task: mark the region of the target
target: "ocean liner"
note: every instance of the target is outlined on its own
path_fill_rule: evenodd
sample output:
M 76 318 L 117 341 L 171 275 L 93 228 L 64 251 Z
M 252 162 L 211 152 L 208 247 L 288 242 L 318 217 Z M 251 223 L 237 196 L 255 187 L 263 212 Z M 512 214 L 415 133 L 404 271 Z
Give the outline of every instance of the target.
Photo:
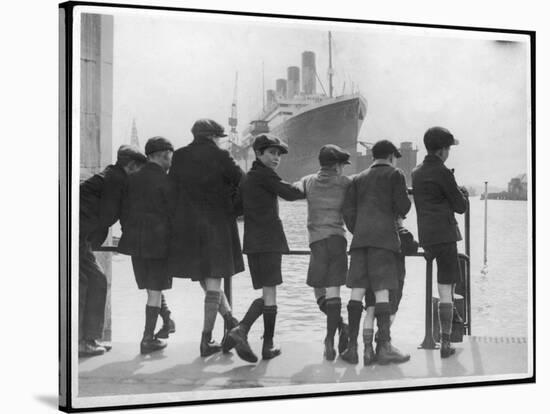
M 318 151 L 324 144 L 335 144 L 350 152 L 352 165 L 347 171 L 352 174 L 357 168 L 357 159 L 360 154 L 357 150 L 357 138 L 364 119 L 366 115 L 367 103 L 360 93 L 354 93 L 333 97 L 331 36 L 329 32 L 329 47 L 328 96 L 316 72 L 315 53 L 308 50 L 302 53 L 302 81 L 300 89 L 300 68 L 293 66 L 287 68 L 287 79 L 276 79 L 276 89 L 267 89 L 265 107 L 243 132 L 241 140 L 232 140 L 231 153 L 235 159 L 246 172 L 255 158 L 251 145 L 256 135 L 267 132 L 277 136 L 289 145 L 289 154 L 282 157 L 277 173 L 286 181 L 294 181 L 318 170 Z M 317 79 L 324 93 L 316 93 Z

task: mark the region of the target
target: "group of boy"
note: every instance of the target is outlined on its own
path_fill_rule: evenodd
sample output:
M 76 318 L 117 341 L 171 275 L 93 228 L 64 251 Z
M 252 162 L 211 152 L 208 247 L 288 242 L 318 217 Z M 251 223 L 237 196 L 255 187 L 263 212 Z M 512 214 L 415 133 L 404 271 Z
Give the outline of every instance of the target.
M 363 332 L 365 365 L 406 362 L 410 357 L 391 345 L 390 327 L 402 296 L 404 276 L 404 254 L 416 250 L 418 245 L 402 225 L 411 205 L 403 172 L 394 166 L 394 159 L 401 156 L 398 149 L 388 140 L 378 141 L 372 148 L 374 164 L 351 179 L 342 173 L 351 155 L 335 145 L 325 145 L 319 152 L 320 171 L 292 184 L 284 181 L 275 172 L 288 147 L 279 137 L 263 133 L 254 139 L 253 148 L 256 158 L 250 170 L 245 174 L 226 151 L 219 148 L 218 139 L 226 136 L 222 127 L 214 121 L 202 118 L 193 125 L 193 143 L 175 151 L 171 143 L 163 137 L 150 138 L 145 147 L 147 161 L 141 169 L 128 176 L 119 214 L 122 230 L 118 251 L 131 255 L 138 288 L 147 290 L 146 322 L 140 351 L 145 354 L 164 348 L 168 334 L 175 332 L 175 326 L 161 291 L 171 288 L 172 277 L 185 277 L 199 282 L 204 290 L 204 322 L 199 353 L 205 357 L 220 351 L 227 352 L 234 347 L 239 357 L 248 362 L 257 362 L 258 358 L 248 343 L 248 333 L 255 321 L 262 315 L 264 324 L 262 359 L 272 359 L 282 352 L 273 342 L 277 313 L 276 288 L 283 282 L 281 266 L 282 257 L 289 249 L 279 214 L 278 197 L 291 201 L 307 198 L 308 207 L 308 229 L 311 254 L 306 283 L 312 287 L 320 309 L 326 316 L 325 358 L 331 362 L 336 356 L 334 337 L 339 332 L 338 350 L 343 360 L 353 364 L 358 363 L 357 338 L 365 299 L 366 314 Z M 450 149 L 456 142 L 448 130 L 437 127 L 427 131 L 424 140 L 429 154 L 413 174 L 413 187 L 419 225 L 420 243 L 431 257 L 437 260 L 441 302 L 439 309 L 442 329 L 441 357 L 447 357 L 454 352 L 449 342 L 448 305 L 452 306 L 452 286 L 460 275 L 451 264 L 455 258 L 457 267 L 456 241 L 460 239 L 456 222 L 453 237 L 433 237 L 433 228 L 441 225 L 433 207 L 449 221 L 454 212 L 462 213 L 466 195 L 457 187 L 451 172 L 443 164 Z M 253 289 L 262 289 L 262 296 L 253 301 L 241 321 L 237 321 L 221 288 L 221 281 L 243 271 L 242 253 L 247 254 Z M 352 290 L 348 306 L 348 325 L 341 318 L 340 289 L 344 284 Z M 226 328 L 221 345 L 211 339 L 217 312 L 223 316 Z M 241 213 L 244 218 L 244 239 L 241 251 L 236 219 Z M 348 272 L 346 228 L 353 234 Z M 164 324 L 158 334 L 153 333 L 159 314 Z M 376 351 L 372 345 L 374 336 L 374 318 L 377 322 Z M 444 177 L 433 180 L 433 174 Z

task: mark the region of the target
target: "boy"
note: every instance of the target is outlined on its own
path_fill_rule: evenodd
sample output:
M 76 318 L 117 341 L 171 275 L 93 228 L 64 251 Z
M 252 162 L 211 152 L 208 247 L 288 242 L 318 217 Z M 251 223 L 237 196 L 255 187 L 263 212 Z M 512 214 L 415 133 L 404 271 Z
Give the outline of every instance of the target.
M 107 280 L 94 255 L 93 248 L 102 245 L 108 233 L 109 227 L 119 220 L 123 195 L 127 184 L 128 176 L 138 170 L 146 161 L 146 157 L 135 146 L 123 145 L 118 149 L 116 164 L 107 166 L 104 170 L 88 179 L 80 184 L 80 217 L 79 240 L 79 356 L 93 356 L 100 355 L 111 349 L 110 345 L 97 342 L 103 335 L 107 286 Z
M 393 323 L 402 297 L 405 277 L 406 273 L 405 264 L 405 256 L 415 254 L 418 250 L 418 242 L 415 241 L 413 236 L 403 225 L 403 217 L 398 217 L 397 222 L 401 250 L 398 256 L 398 288 L 389 292 L 389 300 L 391 308 L 390 319 L 390 328 Z M 375 362 L 375 352 L 373 348 L 372 343 L 374 332 L 374 327 L 375 297 L 373 291 L 369 289 L 365 295 L 365 304 L 366 314 L 364 320 L 363 331 L 364 351 L 363 360 L 365 367 Z M 378 345 L 378 338 L 376 335 L 375 340 Z
M 307 284 L 314 288 L 314 292 L 321 311 L 326 314 L 327 331 L 325 341 L 324 357 L 329 361 L 333 361 L 336 356 L 334 345 L 334 336 L 338 328 L 340 332 L 338 348 L 341 354 L 347 347 L 347 330 L 341 317 L 341 309 L 340 286 L 345 285 L 347 270 L 347 246 L 342 209 L 345 195 L 351 179 L 343 175 L 343 168 L 350 163 L 349 159 L 350 154 L 337 146 L 329 144 L 322 147 L 319 153 L 320 170 L 315 174 L 307 176 L 301 180 L 308 205 L 308 233 L 311 253 L 307 277 Z
M 441 343 L 440 354 L 441 358 L 447 358 L 455 353 L 455 349 L 451 346 L 450 335 L 452 330 L 453 308 L 453 290 L 454 284 L 460 281 L 460 270 L 456 242 L 462 239 L 454 213 L 464 214 L 468 207 L 468 193 L 463 187 L 459 188 L 455 180 L 453 172 L 444 165 L 449 155 L 451 146 L 459 143 L 447 129 L 440 127 L 432 127 L 425 132 L 424 143 L 428 153 L 422 163 L 413 170 L 412 175 L 413 192 L 416 209 L 420 244 L 424 249 L 427 259 L 436 259 L 438 288 L 440 301 L 438 309 L 441 328 Z
M 198 119 L 192 127 L 193 140 L 190 144 L 175 151 L 169 175 L 175 191 L 175 204 L 173 226 L 169 263 L 170 273 L 175 277 L 189 278 L 199 282 L 205 293 L 203 327 L 199 349 L 201 357 L 207 357 L 222 350 L 228 351 L 232 345 L 225 335 L 221 345 L 211 339 L 217 313 L 221 313 L 228 327 L 232 328 L 237 325 L 237 321 L 232 315 L 228 301 L 221 287 L 223 280 L 243 271 L 244 265 L 235 213 L 232 202 L 231 195 L 237 188 L 244 173 L 232 158 L 228 152 L 218 147 L 217 141 L 226 135 L 222 126 L 212 119 Z
M 351 246 L 350 267 L 346 284 L 352 291 L 348 307 L 349 329 L 349 345 L 341 358 L 352 364 L 358 364 L 357 339 L 363 304 L 363 298 L 367 289 L 371 289 L 375 296 L 375 315 L 378 326 L 378 344 L 376 357 L 381 363 L 406 362 L 410 357 L 403 354 L 391 344 L 390 331 L 390 314 L 389 291 L 398 288 L 398 255 L 400 248 L 396 219 L 407 214 L 412 204 L 408 197 L 404 173 L 393 166 L 394 158 L 398 158 L 402 155 L 390 141 L 382 140 L 375 143 L 372 149 L 374 163 L 366 170 L 354 177 L 347 193 L 344 206 L 344 217 L 346 225 L 353 235 Z
M 167 172 L 171 164 L 173 149 L 171 142 L 162 137 L 153 137 L 147 141 L 145 148 L 147 163 L 136 173 L 130 176 L 121 224 L 122 234 L 118 248 L 119 252 L 132 256 L 132 264 L 138 288 L 147 290 L 147 301 L 145 313 L 145 327 L 140 346 L 140 353 L 145 354 L 165 348 L 167 344 L 155 336 L 154 331 L 161 309 L 162 299 L 162 291 L 171 288 L 172 282 L 167 269 L 168 246 L 171 226 L 170 212 L 172 200 L 170 183 Z
M 279 164 L 281 155 L 288 153 L 288 146 L 277 137 L 264 133 L 255 138 L 253 145 L 256 157 L 251 169 L 244 177 L 240 184 L 244 213 L 244 229 L 243 252 L 247 254 L 250 273 L 254 289 L 262 289 L 262 297 L 253 301 L 242 321 L 228 334 L 236 343 L 236 351 L 241 358 L 249 362 L 257 362 L 257 357 L 252 351 L 247 340 L 247 335 L 252 325 L 259 316 L 263 314 L 264 328 L 262 358 L 266 360 L 280 355 L 281 350 L 273 346 L 273 338 L 277 312 L 276 297 L 276 286 L 282 283 L 281 264 L 283 253 L 288 253 L 289 249 L 281 221 L 279 217 L 278 196 L 288 201 L 303 199 L 305 196 L 299 188 L 282 180 L 275 171 Z

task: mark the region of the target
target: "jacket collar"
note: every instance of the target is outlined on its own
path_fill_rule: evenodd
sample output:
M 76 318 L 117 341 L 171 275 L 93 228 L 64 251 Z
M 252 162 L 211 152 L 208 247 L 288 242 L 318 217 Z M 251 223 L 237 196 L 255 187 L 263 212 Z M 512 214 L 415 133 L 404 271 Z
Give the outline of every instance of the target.
M 161 166 L 156 163 L 151 161 L 147 161 L 145 165 L 141 168 L 146 168 L 155 171 L 155 170 L 158 171 L 165 173 L 165 172 Z
M 442 165 L 444 165 L 443 160 L 437 156 L 432 154 L 429 154 L 425 156 L 424 161 L 426 163 L 432 163 Z
M 256 171 L 263 174 L 269 175 L 278 176 L 274 170 L 268 167 L 259 160 L 257 158 L 253 163 L 251 169 L 251 171 Z
M 333 177 L 338 175 L 338 173 L 335 167 L 331 166 L 322 166 L 319 170 L 317 174 L 319 178 L 326 177 Z
M 215 147 L 218 148 L 218 145 L 212 140 L 208 138 L 204 137 L 195 137 L 191 143 L 191 144 L 196 145 L 210 145 Z

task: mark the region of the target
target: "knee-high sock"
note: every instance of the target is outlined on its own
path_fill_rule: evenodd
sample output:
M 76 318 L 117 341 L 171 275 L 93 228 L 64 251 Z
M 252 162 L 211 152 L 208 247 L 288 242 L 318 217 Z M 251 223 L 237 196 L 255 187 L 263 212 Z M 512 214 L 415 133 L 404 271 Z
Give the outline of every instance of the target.
M 445 334 L 445 339 L 447 339 L 446 336 L 451 334 L 452 329 L 453 307 L 453 303 L 444 303 L 440 302 L 438 306 L 439 313 L 439 317 L 441 328 L 442 338 Z
M 277 305 L 269 306 L 264 305 L 263 309 L 264 331 L 264 341 L 268 340 L 268 341 L 273 339 L 276 320 L 277 312 Z
M 378 332 L 378 341 L 381 343 L 391 342 L 390 329 L 390 319 L 391 307 L 388 302 L 377 302 L 375 305 L 375 316 L 377 320 Z
M 143 334 L 144 338 L 151 338 L 154 336 L 154 332 L 159 314 L 161 308 L 154 306 L 150 306 L 146 305 L 145 314 L 145 326 Z
M 264 308 L 264 302 L 263 298 L 256 298 L 251 304 L 247 312 L 240 323 L 240 324 L 247 334 L 256 320 L 262 315 Z
M 356 345 L 357 343 L 357 339 L 363 306 L 362 301 L 350 300 L 347 306 L 348 313 L 349 335 L 349 343 Z
M 168 307 L 164 294 L 161 294 L 161 298 L 160 315 L 163 320 L 163 321 L 166 325 L 170 319 L 171 312 L 169 308 Z
M 338 327 L 339 323 L 341 319 L 341 300 L 339 297 L 337 297 L 326 299 L 327 319 L 327 338 L 334 338 L 334 336 Z
M 221 296 L 219 291 L 207 291 L 205 296 L 204 305 L 204 319 L 203 332 L 212 332 L 217 314 Z

